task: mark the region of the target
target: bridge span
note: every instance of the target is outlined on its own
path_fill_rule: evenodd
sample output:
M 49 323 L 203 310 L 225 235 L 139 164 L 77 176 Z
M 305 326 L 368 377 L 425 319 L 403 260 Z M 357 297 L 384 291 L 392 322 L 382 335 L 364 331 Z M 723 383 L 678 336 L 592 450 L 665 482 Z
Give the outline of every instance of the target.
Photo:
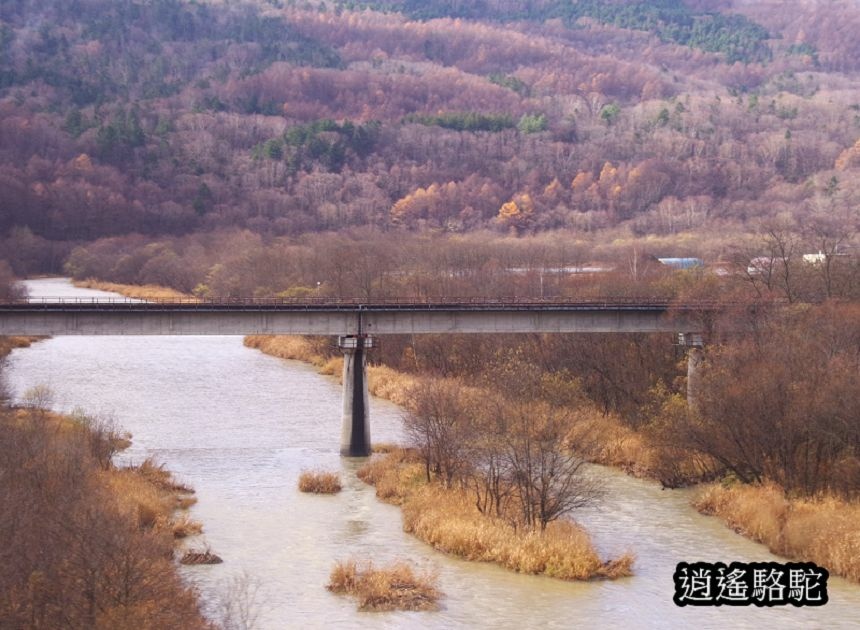
M 688 385 L 695 380 L 694 371 L 701 359 L 700 350 L 703 315 L 719 309 L 712 303 L 675 304 L 664 300 L 645 298 L 564 299 L 500 298 L 427 300 L 393 299 L 367 301 L 356 299 L 183 299 L 142 301 L 116 298 L 74 299 L 37 298 L 0 303 L 0 336 L 125 335 L 337 335 L 344 355 L 341 453 L 345 456 L 366 456 L 370 454 L 369 396 L 367 385 L 367 351 L 373 347 L 375 336 L 398 334 L 629 333 L 677 333 L 682 343 L 689 346 Z
M 0 335 L 242 335 L 265 334 L 326 335 L 461 333 L 618 333 L 698 332 L 701 313 L 713 309 L 715 305 L 703 303 L 680 305 L 653 299 L 566 299 L 541 300 L 520 298 L 440 300 L 377 300 L 371 301 L 324 299 L 308 300 L 248 299 L 203 300 L 193 299 L 139 301 L 120 299 L 62 299 L 41 298 L 0 304 Z

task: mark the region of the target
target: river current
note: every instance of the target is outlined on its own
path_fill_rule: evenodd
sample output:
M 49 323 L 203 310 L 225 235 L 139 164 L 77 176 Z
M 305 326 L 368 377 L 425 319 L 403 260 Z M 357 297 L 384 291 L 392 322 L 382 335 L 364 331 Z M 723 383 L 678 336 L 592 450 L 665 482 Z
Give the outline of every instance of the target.
M 121 456 L 121 462 L 137 462 L 151 456 L 197 490 L 198 501 L 190 515 L 204 524 L 204 537 L 191 546 L 207 544 L 226 561 L 220 565 L 182 568 L 183 575 L 200 590 L 208 611 L 215 615 L 219 598 L 238 575 L 256 587 L 257 628 L 537 628 L 860 628 L 860 586 L 832 577 L 829 584 L 830 603 L 821 608 L 677 608 L 672 601 L 674 568 L 679 561 L 778 561 L 766 548 L 732 532 L 716 519 L 702 516 L 689 506 L 690 491 L 664 491 L 654 482 L 634 479 L 611 469 L 596 467 L 591 471 L 605 479 L 608 493 L 599 505 L 577 512 L 576 517 L 589 530 L 602 554 L 611 557 L 631 548 L 637 555 L 633 577 L 611 582 L 570 583 L 513 573 L 491 565 L 466 562 L 439 553 L 402 531 L 399 509 L 376 501 L 373 490 L 354 477 L 357 464 L 339 457 L 341 390 L 337 381 L 302 363 L 277 359 L 243 346 L 241 337 L 57 337 L 11 353 L 2 372 L 13 399 L 21 400 L 29 387 L 46 384 L 53 393 L 53 409 L 110 415 L 133 436 L 133 446 Z M 437 572 L 444 595 L 442 611 L 429 613 L 359 613 L 351 600 L 329 593 L 324 586 L 334 562 L 350 558 L 380 562 L 401 558 Z M 305 495 L 296 490 L 298 475 L 305 469 L 340 470 L 345 490 L 333 497 Z M 371 402 L 372 441 L 399 441 L 401 408 L 374 398 Z M 107 297 L 115 294 L 76 288 L 63 278 L 27 281 L 32 297 Z

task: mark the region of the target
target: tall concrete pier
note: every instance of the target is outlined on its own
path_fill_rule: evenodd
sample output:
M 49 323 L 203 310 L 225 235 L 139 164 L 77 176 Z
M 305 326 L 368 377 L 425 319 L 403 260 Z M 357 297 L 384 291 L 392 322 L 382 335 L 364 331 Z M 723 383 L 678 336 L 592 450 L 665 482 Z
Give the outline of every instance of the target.
M 704 353 L 703 349 L 704 345 L 702 335 L 695 333 L 681 333 L 679 336 L 679 344 L 687 348 L 687 404 L 690 411 L 697 412 L 698 402 L 698 395 L 700 391 L 701 383 L 701 379 L 700 368 L 704 360 Z
M 348 457 L 368 457 L 371 452 L 369 406 L 369 395 L 367 377 L 367 351 L 373 347 L 373 338 L 365 335 L 339 336 L 338 344 L 344 354 L 343 379 L 343 414 L 342 418 L 341 455 Z

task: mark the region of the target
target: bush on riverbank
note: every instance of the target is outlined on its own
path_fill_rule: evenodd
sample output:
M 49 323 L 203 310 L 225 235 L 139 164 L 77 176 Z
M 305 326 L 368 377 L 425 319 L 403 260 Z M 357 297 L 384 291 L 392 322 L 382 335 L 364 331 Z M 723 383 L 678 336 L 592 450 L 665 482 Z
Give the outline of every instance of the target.
M 360 611 L 390 611 L 394 610 L 417 611 L 438 610 L 438 602 L 442 595 L 437 586 L 438 577 L 431 573 L 416 573 L 410 565 L 404 562 L 397 562 L 377 569 L 371 562 L 359 567 L 355 560 L 338 562 L 333 568 L 327 588 L 334 593 L 349 595 L 357 599 Z
M 212 626 L 201 616 L 195 592 L 183 584 L 175 569 L 170 521 L 175 501 L 134 471 L 102 466 L 87 424 L 31 410 L 1 410 L 0 415 L 0 539 L 0 627 L 19 627 L 132 628 L 146 630 L 159 628 L 208 629 Z
M 773 553 L 793 559 L 812 561 L 827 568 L 831 573 L 860 582 L 860 534 L 857 527 L 860 522 L 860 503 L 847 501 L 832 497 L 823 497 L 808 499 L 787 499 L 783 490 L 774 484 L 756 485 L 737 484 L 727 487 L 717 484 L 712 484 L 705 487 L 694 501 L 694 506 L 702 513 L 718 516 L 734 530 L 767 546 Z
M 298 485 L 300 491 L 305 493 L 324 494 L 335 494 L 341 491 L 342 487 L 339 475 L 336 473 L 321 471 L 303 471 L 300 475 Z
M 460 487 L 446 488 L 439 484 L 426 482 L 423 465 L 416 451 L 400 449 L 372 460 L 358 471 L 359 478 L 376 487 L 378 498 L 403 507 L 404 531 L 409 532 L 441 551 L 471 560 L 493 562 L 518 572 L 543 575 L 568 580 L 599 578 L 612 579 L 631 575 L 634 556 L 629 553 L 608 562 L 601 561 L 585 530 L 569 520 L 551 522 L 544 531 L 514 526 L 510 522 L 483 514 L 478 510 L 470 493 Z

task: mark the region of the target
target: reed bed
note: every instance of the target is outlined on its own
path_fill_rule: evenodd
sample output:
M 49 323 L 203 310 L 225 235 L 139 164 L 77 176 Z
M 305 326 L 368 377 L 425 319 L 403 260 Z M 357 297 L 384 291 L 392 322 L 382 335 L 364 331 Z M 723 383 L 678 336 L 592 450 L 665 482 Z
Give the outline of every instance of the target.
M 400 561 L 387 566 L 377 568 L 370 562 L 360 566 L 353 560 L 336 563 L 332 570 L 327 588 L 334 593 L 352 596 L 357 599 L 359 611 L 391 611 L 395 610 L 414 611 L 438 610 L 442 594 L 438 587 L 438 575 L 428 572 L 417 572 L 407 563 Z
M 339 475 L 337 473 L 321 471 L 303 471 L 300 475 L 298 483 L 298 487 L 301 492 L 319 494 L 335 494 L 341 491 L 342 487 Z
M 301 361 L 309 363 L 318 368 L 324 367 L 329 359 L 322 353 L 320 348 L 307 337 L 291 335 L 249 335 L 244 338 L 244 345 L 250 348 L 257 349 L 266 354 L 284 359 Z
M 426 483 L 424 469 L 415 453 L 405 448 L 373 459 L 358 471 L 359 477 L 376 488 L 378 498 L 402 507 L 404 529 L 440 551 L 470 560 L 492 562 L 517 572 L 543 575 L 565 580 L 612 579 L 631 575 L 634 556 L 628 553 L 609 561 L 601 561 L 586 531 L 572 521 L 555 521 L 543 532 L 513 526 L 507 521 L 490 517 L 478 511 L 470 494 L 461 488 L 446 489 L 439 485 Z
M 368 388 L 370 394 L 390 401 L 401 406 L 407 406 L 411 403 L 410 392 L 418 381 L 419 377 L 401 372 L 384 365 L 368 366 Z
M 728 487 L 717 484 L 708 484 L 692 503 L 701 513 L 718 516 L 732 529 L 767 546 L 773 553 L 793 559 L 813 562 L 828 569 L 832 573 L 860 583 L 860 503 L 847 501 L 829 496 L 810 499 L 787 499 L 782 489 L 773 484 L 757 485 L 733 485 Z
M 44 339 L 44 337 L 32 336 L 0 336 L 0 358 L 1 358 L 7 355 L 13 350 L 17 348 L 25 348 L 40 340 Z
M 188 516 L 183 514 L 178 517 L 173 519 L 171 523 L 171 528 L 174 538 L 179 539 L 183 539 L 191 536 L 195 536 L 201 534 L 203 530 L 202 524 L 192 519 Z

